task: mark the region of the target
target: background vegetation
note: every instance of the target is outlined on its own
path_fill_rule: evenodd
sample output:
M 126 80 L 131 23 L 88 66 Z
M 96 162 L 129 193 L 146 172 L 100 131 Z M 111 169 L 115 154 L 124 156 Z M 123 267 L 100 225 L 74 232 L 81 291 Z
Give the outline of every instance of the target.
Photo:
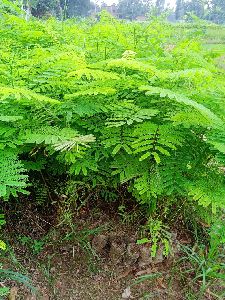
M 180 21 L 187 17 L 188 14 L 193 14 L 199 17 L 199 18 L 211 21 L 215 23 L 225 23 L 225 4 L 223 0 L 176 0 L 174 7 L 168 6 L 168 2 L 164 0 L 119 0 L 117 5 L 113 5 L 113 10 L 119 18 L 133 20 L 140 16 L 144 17 L 147 14 L 160 15 L 163 13 L 169 14 L 171 21 Z M 28 16 L 31 14 L 37 17 L 45 17 L 54 16 L 60 18 L 83 17 L 89 15 L 94 15 L 102 9 L 108 8 L 104 1 L 78 0 L 10 0 L 2 0 L 2 4 L 9 2 L 16 4 L 26 11 Z

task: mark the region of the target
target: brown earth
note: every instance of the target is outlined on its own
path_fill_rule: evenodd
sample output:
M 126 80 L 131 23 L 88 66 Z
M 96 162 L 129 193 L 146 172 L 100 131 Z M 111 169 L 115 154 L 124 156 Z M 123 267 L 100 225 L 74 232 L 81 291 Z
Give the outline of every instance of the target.
M 7 236 L 12 249 L 3 257 L 4 267 L 25 274 L 32 279 L 32 284 L 37 290 L 39 295 L 32 295 L 29 290 L 22 285 L 11 281 L 3 281 L 1 285 L 12 286 L 10 300 L 34 300 L 38 299 L 47 300 L 112 300 L 133 299 L 142 300 L 146 299 L 173 300 L 198 299 L 196 298 L 188 298 L 184 292 L 186 288 L 185 283 L 181 280 L 179 267 L 174 263 L 179 256 L 179 249 L 178 244 L 190 242 L 187 237 L 180 236 L 174 232 L 174 243 L 173 248 L 175 255 L 168 258 L 163 257 L 160 247 L 154 260 L 150 256 L 150 245 L 137 245 L 136 241 L 138 237 L 140 224 L 137 220 L 131 224 L 124 224 L 115 211 L 98 209 L 91 211 L 83 209 L 77 214 L 71 214 L 65 211 L 61 219 L 53 217 L 54 213 L 49 217 L 49 212 L 39 214 L 28 205 L 25 212 L 21 210 L 18 216 L 19 222 L 16 217 L 8 220 L 8 234 L 12 227 L 15 234 Z M 38 241 L 43 240 L 43 247 L 35 254 L 35 247 L 31 246 L 35 239 Z M 33 238 L 23 245 L 20 237 L 25 235 Z M 140 276 L 148 276 L 148 279 L 138 283 Z M 203 299 L 214 299 L 209 296 Z M 16 207 L 17 214 L 20 209 Z

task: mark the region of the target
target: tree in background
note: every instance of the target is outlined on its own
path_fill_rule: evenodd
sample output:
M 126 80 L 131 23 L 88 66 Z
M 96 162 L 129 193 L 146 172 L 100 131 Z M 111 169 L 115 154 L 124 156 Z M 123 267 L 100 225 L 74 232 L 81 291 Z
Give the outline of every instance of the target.
M 212 0 L 210 1 L 209 10 L 207 16 L 206 16 L 208 20 L 210 20 L 216 23 L 225 23 L 225 0 Z
M 84 17 L 88 15 L 92 9 L 96 11 L 97 6 L 89 0 L 4 0 L 3 4 L 6 6 L 6 2 L 12 2 L 21 8 L 26 11 L 27 19 L 31 14 L 37 17 L 54 16 L 60 18 L 70 18 L 78 16 Z M 175 15 L 175 20 L 180 20 L 188 13 L 192 13 L 200 18 L 209 20 L 216 23 L 225 23 L 225 0 L 176 0 Z M 119 0 L 117 8 L 118 13 L 121 18 L 133 20 L 140 16 L 146 15 L 150 10 L 154 12 L 155 15 L 159 15 L 165 10 L 165 0 Z
M 176 20 L 179 20 L 183 18 L 185 14 L 189 13 L 193 13 L 200 18 L 209 20 L 216 23 L 225 23 L 225 0 L 177 0 L 176 2 L 176 6 L 175 10 Z
M 193 13 L 200 18 L 204 18 L 205 14 L 205 0 L 192 0 L 190 1 L 186 1 L 184 4 L 184 12 L 186 13 L 188 12 Z
M 165 0 L 156 0 L 156 4 L 155 5 L 157 12 L 158 16 L 159 15 L 164 11 L 165 7 Z
M 70 18 L 76 16 L 87 16 L 91 7 L 91 3 L 90 0 L 68 0 L 66 1 L 62 0 L 62 2 L 66 2 L 66 16 Z
M 25 1 L 26 5 L 30 5 L 31 9 L 31 14 L 34 16 L 39 17 L 43 17 L 48 15 L 53 16 L 60 16 L 61 10 L 60 0 L 33 0 L 31 1 Z
M 184 0 L 178 0 L 176 1 L 175 16 L 176 20 L 179 20 L 183 18 L 181 17 L 183 17 L 185 13 Z
M 62 17 L 62 16 L 70 18 L 76 16 L 87 16 L 91 7 L 91 1 L 89 0 L 20 0 L 22 1 L 14 0 L 15 1 L 10 1 L 19 4 L 25 11 L 30 12 L 34 16 L 39 17 L 43 17 L 49 15 L 51 16 Z
M 146 15 L 149 11 L 152 4 L 152 1 L 150 0 L 120 0 L 118 4 L 118 11 L 121 18 L 123 18 L 133 20 L 137 18 L 138 16 L 142 16 Z

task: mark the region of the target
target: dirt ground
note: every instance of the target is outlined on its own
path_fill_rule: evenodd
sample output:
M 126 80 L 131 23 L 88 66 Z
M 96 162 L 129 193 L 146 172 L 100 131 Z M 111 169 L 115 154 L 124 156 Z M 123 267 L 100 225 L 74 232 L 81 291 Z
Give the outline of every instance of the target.
M 1 256 L 4 267 L 28 276 L 32 281 L 32 285 L 38 293 L 34 296 L 25 286 L 14 281 L 3 281 L 1 285 L 12 286 L 9 300 L 34 300 L 39 299 L 48 300 L 112 300 L 133 299 L 142 300 L 146 299 L 173 300 L 198 299 L 196 298 L 188 298 L 184 292 L 185 284 L 181 279 L 178 266 L 174 263 L 179 256 L 164 258 L 160 255 L 158 261 L 151 261 L 148 250 L 146 257 L 146 246 L 137 246 L 136 241 L 139 234 L 140 224 L 134 220 L 130 223 L 118 217 L 116 211 L 99 208 L 90 211 L 85 208 L 80 210 L 79 214 L 72 214 L 68 211 L 64 211 L 63 218 L 58 219 L 54 210 L 49 214 L 50 209 L 39 212 L 31 205 L 27 205 L 25 214 L 24 208 L 16 207 L 14 217 L 8 216 L 6 232 L 10 247 L 8 251 Z M 177 234 L 177 238 L 181 242 L 188 242 Z M 10 232 L 17 232 L 11 236 Z

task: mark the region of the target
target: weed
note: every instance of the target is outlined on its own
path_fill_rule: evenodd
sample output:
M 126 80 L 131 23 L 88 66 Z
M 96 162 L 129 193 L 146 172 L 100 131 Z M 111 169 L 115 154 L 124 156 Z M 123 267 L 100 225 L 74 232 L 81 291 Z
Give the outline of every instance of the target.
M 9 295 L 10 289 L 7 287 L 1 287 L 0 290 L 0 297 L 5 297 Z M 5 298 L 0 298 L 0 299 L 4 299 Z
M 39 263 L 39 268 L 47 281 L 48 285 L 51 289 L 54 295 L 57 293 L 54 286 L 55 285 L 56 277 L 53 273 L 52 270 L 54 267 L 52 264 L 52 260 L 54 256 L 55 255 L 48 255 L 47 257 L 47 261 L 45 262 Z
M 225 281 L 225 262 L 224 264 L 225 255 L 219 254 L 211 256 L 210 251 L 204 246 L 196 245 L 192 248 L 183 245 L 182 248 L 184 255 L 179 261 L 179 263 L 182 263 L 182 269 L 180 269 L 182 275 L 186 281 L 190 281 L 188 285 L 196 288 L 199 299 L 204 296 L 205 293 L 209 293 L 220 299 L 220 297 L 225 294 L 225 290 L 221 289 Z M 221 291 L 219 292 L 215 290 L 215 286 L 220 286 Z
M 132 224 L 139 219 L 137 218 L 141 216 L 141 210 L 138 210 L 136 206 L 132 211 L 127 211 L 127 207 L 124 205 L 120 205 L 118 208 L 118 215 L 120 216 L 122 223 L 128 225 Z
M 99 227 L 92 229 L 86 228 L 78 229 L 78 225 L 74 223 L 74 216 L 76 219 L 76 213 L 74 213 L 69 210 L 68 210 L 61 215 L 61 220 L 59 224 L 58 223 L 58 227 L 63 227 L 68 229 L 66 231 L 60 240 L 59 239 L 58 243 L 65 243 L 65 241 L 71 241 L 81 248 L 86 255 L 86 258 L 88 262 L 87 264 L 90 272 L 96 272 L 96 259 L 98 259 L 98 257 L 91 245 L 90 237 L 91 237 L 100 233 L 104 228 L 100 227 Z M 74 251 L 74 247 L 73 250 L 73 256 L 75 255 Z
M 142 235 L 144 235 L 144 237 L 136 242 L 139 244 L 151 243 L 151 257 L 155 257 L 157 252 L 158 246 L 161 244 L 163 248 L 163 255 L 168 256 L 171 251 L 171 235 L 169 231 L 167 226 L 163 224 L 161 220 L 153 219 L 154 218 L 149 218 L 149 219 L 145 225 L 143 226 Z
M 46 243 L 46 241 L 44 239 L 40 240 L 32 239 L 31 237 L 25 236 L 20 236 L 19 239 L 22 245 L 26 246 L 29 250 L 31 250 L 33 254 L 38 255 L 43 249 Z
M 38 293 L 36 288 L 34 286 L 31 280 L 26 276 L 18 272 L 12 271 L 8 269 L 0 269 L 0 277 L 1 281 L 8 280 L 16 282 L 22 284 L 28 288 L 33 294 L 37 294 Z M 7 292 L 7 289 L 6 290 Z

